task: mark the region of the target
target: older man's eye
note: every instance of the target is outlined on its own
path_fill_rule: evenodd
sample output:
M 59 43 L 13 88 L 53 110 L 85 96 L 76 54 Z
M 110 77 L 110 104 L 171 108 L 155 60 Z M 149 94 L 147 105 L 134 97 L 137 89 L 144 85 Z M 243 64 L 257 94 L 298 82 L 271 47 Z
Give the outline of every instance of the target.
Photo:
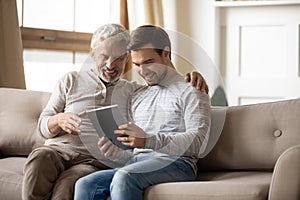
M 127 54 L 124 54 L 118 57 L 119 58 L 114 59 L 115 61 L 120 62 L 124 60 L 126 58 Z
M 98 56 L 98 59 L 105 60 L 103 61 L 108 60 L 109 56 L 108 56 L 101 54 Z

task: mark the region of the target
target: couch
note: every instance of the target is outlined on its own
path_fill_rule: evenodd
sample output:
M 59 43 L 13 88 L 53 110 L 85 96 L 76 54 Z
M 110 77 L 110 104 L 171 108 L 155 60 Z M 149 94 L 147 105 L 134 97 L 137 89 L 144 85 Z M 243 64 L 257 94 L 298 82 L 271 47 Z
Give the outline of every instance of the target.
M 275 102 L 226 107 L 225 121 L 220 128 L 211 128 L 211 134 L 214 139 L 207 155 L 199 160 L 198 164 L 199 168 L 197 181 L 158 184 L 148 188 L 145 193 L 145 199 L 161 200 L 170 199 L 225 200 L 300 200 L 300 99 L 294 99 Z M 7 88 L 0 88 L 0 199 L 8 200 L 21 199 L 21 191 L 23 174 L 22 170 L 28 154 L 36 147 L 43 143 L 43 139 L 36 132 L 38 117 L 50 97 L 50 93 Z M 212 123 L 213 127 L 220 116 L 213 109 L 212 114 Z

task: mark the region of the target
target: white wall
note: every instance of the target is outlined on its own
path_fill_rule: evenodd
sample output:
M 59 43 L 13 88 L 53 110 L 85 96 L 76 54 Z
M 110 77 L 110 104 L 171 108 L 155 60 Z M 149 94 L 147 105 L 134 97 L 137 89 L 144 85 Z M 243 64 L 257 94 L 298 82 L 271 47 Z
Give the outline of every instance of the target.
M 228 99 L 230 105 L 239 105 L 266 102 L 275 101 L 300 97 L 299 90 L 300 86 L 299 65 L 300 6 L 300 2 L 295 2 L 281 1 L 282 5 L 274 4 L 271 2 L 262 2 L 258 1 L 251 6 L 238 3 L 233 6 L 229 6 L 217 7 L 220 11 L 221 27 L 221 33 L 223 40 L 221 48 L 224 53 L 224 58 L 221 64 L 226 68 L 225 73 L 225 82 Z
M 208 54 L 211 59 L 215 61 L 215 35 L 215 9 L 212 0 L 167 0 L 163 0 L 164 12 L 164 18 L 165 28 L 169 30 L 177 31 L 188 36 L 203 48 Z
M 215 88 L 216 84 L 221 84 L 225 89 L 226 94 L 229 100 L 229 105 L 236 105 L 294 98 L 300 96 L 297 88 L 300 83 L 300 63 L 299 59 L 300 45 L 299 41 L 300 35 L 300 0 L 288 1 L 247 1 L 215 2 L 212 0 L 163 0 L 165 16 L 164 15 L 165 27 L 177 35 L 173 42 L 173 49 L 175 52 L 174 61 L 180 72 L 185 72 L 195 69 L 202 72 L 210 87 L 211 91 Z M 264 37 L 266 38 L 258 44 L 254 42 Z M 277 73 L 277 77 L 270 79 L 270 75 Z M 279 49 L 273 48 L 281 45 Z M 199 66 L 193 69 L 193 65 Z M 208 56 L 203 55 L 207 53 Z
M 167 0 L 163 0 L 165 28 L 173 34 L 177 36 L 172 42 L 172 49 L 175 53 L 173 59 L 179 71 L 183 73 L 193 70 L 202 71 L 212 90 L 216 87 L 216 83 L 222 82 L 221 76 L 219 76 L 218 43 L 216 43 L 218 36 L 215 31 L 216 29 L 215 8 L 212 0 L 173 0 L 175 1 Z

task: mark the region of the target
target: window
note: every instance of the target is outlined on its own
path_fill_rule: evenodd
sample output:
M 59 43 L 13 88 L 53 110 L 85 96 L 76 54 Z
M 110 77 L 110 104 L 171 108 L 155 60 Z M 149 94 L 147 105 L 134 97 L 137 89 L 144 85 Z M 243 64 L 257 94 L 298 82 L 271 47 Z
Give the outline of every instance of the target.
M 25 77 L 27 89 L 32 90 L 46 91 L 51 92 L 59 78 L 69 71 L 76 71 L 80 70 L 82 65 L 89 55 L 89 45 L 92 34 L 97 28 L 103 24 L 110 22 L 114 22 L 118 23 L 118 19 L 119 13 L 112 9 L 114 1 L 108 0 L 91 0 L 87 1 L 81 0 L 66 0 L 62 1 L 58 0 L 17 0 L 18 13 L 24 51 L 23 52 Z

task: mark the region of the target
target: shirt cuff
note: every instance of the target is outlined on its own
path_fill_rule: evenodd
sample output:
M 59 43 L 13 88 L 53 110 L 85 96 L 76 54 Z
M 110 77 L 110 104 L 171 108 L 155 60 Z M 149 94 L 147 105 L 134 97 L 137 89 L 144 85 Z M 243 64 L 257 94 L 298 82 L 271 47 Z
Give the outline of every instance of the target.
M 41 121 L 40 127 L 40 131 L 43 137 L 48 138 L 52 138 L 56 136 L 56 135 L 51 133 L 48 127 L 48 123 L 50 116 L 46 116 L 48 117 L 44 117 Z
M 144 149 L 153 149 L 154 151 L 156 144 L 156 136 L 152 135 L 148 135 L 148 137 L 146 139 L 145 145 Z

